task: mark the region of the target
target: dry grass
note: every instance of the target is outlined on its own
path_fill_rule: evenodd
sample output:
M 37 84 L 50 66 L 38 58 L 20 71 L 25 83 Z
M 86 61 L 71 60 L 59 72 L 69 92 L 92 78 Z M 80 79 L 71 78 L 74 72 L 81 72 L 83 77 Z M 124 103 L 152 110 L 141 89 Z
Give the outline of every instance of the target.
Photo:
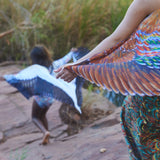
M 131 1 L 121 0 L 79 0 L 28 0 L 24 1 L 18 0 L 0 0 L 0 34 L 10 29 L 14 29 L 14 32 L 0 39 L 0 61 L 7 60 L 28 60 L 29 51 L 34 45 L 38 43 L 42 43 L 46 45 L 52 52 L 54 54 L 54 58 L 58 58 L 62 56 L 68 52 L 71 47 L 76 46 L 86 46 L 91 49 L 112 32 L 118 24 L 124 15 L 125 12 Z

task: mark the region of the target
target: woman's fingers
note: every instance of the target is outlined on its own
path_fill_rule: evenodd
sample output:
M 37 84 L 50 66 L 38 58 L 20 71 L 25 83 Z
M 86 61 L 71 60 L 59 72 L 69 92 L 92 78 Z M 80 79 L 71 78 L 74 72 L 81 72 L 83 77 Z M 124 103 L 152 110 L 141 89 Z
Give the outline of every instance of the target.
M 60 71 L 59 75 L 60 73 L 59 78 L 64 79 L 68 79 L 69 76 L 70 78 L 70 72 L 68 70 L 64 69 L 61 71 Z
M 64 81 L 71 82 L 76 76 L 77 75 L 64 68 L 60 70 L 61 71 L 57 73 L 56 78 L 60 78 L 64 80 Z
M 61 67 L 59 68 L 54 70 L 55 74 L 56 73 L 60 72 L 63 68 Z
M 63 77 L 64 72 L 64 69 L 62 68 L 57 69 L 59 70 L 54 70 L 55 73 L 57 73 L 56 76 L 57 80 L 59 77 L 60 79 L 62 75 Z
M 58 74 L 56 76 L 57 79 L 60 78 L 64 80 L 64 81 L 71 82 L 77 75 L 75 73 L 71 72 L 67 69 L 65 67 L 72 65 L 74 64 L 72 63 L 71 63 L 64 65 L 64 66 L 59 68 L 53 71 Z
M 62 79 L 65 81 L 70 82 L 78 75 L 73 74 L 75 73 L 71 73 L 67 75 Z

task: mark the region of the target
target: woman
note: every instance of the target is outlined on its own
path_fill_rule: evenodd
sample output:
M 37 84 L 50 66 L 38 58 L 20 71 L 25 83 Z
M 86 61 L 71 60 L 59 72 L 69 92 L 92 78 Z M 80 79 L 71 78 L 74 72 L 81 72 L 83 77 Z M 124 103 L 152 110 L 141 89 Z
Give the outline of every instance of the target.
M 113 90 L 118 93 L 119 92 L 125 95 L 132 95 L 132 97 L 127 97 L 122 108 L 121 119 L 122 129 L 123 129 L 128 146 L 131 160 L 156 160 L 160 159 L 160 113 L 159 109 L 160 105 L 160 62 L 160 52 L 159 48 L 160 40 L 159 36 L 160 36 L 160 0 L 134 0 L 128 9 L 126 15 L 115 31 L 110 36 L 106 38 L 85 56 L 74 63 L 68 64 L 54 71 L 58 73 L 56 78 L 61 78 L 68 82 L 69 82 L 79 75 L 90 81 L 95 83 L 109 90 Z

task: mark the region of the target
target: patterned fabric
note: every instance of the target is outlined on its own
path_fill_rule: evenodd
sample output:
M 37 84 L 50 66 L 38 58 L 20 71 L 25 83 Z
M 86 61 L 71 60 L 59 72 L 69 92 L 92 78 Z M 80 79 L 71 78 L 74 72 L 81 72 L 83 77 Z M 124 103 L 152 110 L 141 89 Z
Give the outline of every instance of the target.
M 34 98 L 40 108 L 50 107 L 54 101 L 54 98 L 53 97 L 43 96 L 44 97 L 40 96 L 34 96 Z
M 160 98 L 159 96 L 149 97 L 147 96 L 141 97 L 137 95 L 133 97 L 130 96 L 126 97 L 122 107 L 121 118 L 122 129 L 124 133 L 127 144 L 129 149 L 130 157 L 131 160 L 160 160 L 160 108 L 159 110 L 160 104 Z
M 124 95 L 135 95 L 137 94 L 141 96 L 147 95 L 149 96 L 160 95 L 160 9 L 159 9 L 143 20 L 143 21 L 138 27 L 134 33 L 126 40 L 118 44 L 114 48 L 108 49 L 101 53 L 98 53 L 87 60 L 78 64 L 72 66 L 68 66 L 68 69 L 87 80 L 88 80 L 107 90 L 112 91 L 112 90 L 116 93 L 120 92 Z

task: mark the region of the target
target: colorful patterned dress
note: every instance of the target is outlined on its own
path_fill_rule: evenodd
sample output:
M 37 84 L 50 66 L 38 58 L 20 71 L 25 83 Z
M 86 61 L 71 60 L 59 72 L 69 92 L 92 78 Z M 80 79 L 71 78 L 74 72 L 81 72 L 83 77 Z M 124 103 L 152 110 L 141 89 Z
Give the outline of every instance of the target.
M 135 31 L 128 39 L 112 48 L 105 51 L 101 53 L 98 53 L 89 59 L 84 61 L 79 64 L 74 65 L 68 67 L 69 70 L 84 78 L 89 81 L 98 85 L 105 89 L 119 93 L 119 92 L 127 96 L 122 108 L 121 119 L 122 119 L 121 123 L 129 150 L 131 160 L 160 160 L 160 9 L 153 12 L 152 14 L 145 18 Z
M 121 118 L 122 129 L 124 133 L 126 141 L 128 145 L 130 156 L 132 160 L 160 160 L 160 96 L 155 96 L 151 97 L 147 96 L 142 97 L 137 95 L 133 97 L 130 96 L 126 97 L 122 107 Z

